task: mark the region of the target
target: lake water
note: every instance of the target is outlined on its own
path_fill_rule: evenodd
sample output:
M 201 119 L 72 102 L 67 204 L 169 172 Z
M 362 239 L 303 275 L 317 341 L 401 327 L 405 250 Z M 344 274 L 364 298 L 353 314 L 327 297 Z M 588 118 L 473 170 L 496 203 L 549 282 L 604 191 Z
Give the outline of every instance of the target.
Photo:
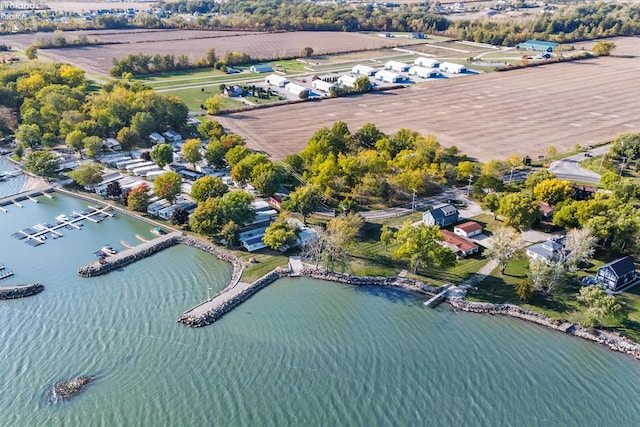
M 138 426 L 245 425 L 258 426 L 371 426 L 430 425 L 447 426 L 640 426 L 636 389 L 640 381 L 640 363 L 594 344 L 516 320 L 453 312 L 445 304 L 436 309 L 423 308 L 421 300 L 405 292 L 371 287 L 360 288 L 305 279 L 283 279 L 269 286 L 212 326 L 193 330 L 175 322 L 182 312 L 206 297 L 208 285 L 217 290 L 225 286 L 231 275 L 230 266 L 198 250 L 180 245 L 107 275 L 85 280 L 75 273 L 80 266 L 95 259 L 94 252 L 107 243 L 121 250 L 120 240 L 136 243 L 136 233 L 151 239 L 150 226 L 120 215 L 98 224 L 86 223 L 81 230 L 62 230 L 63 237 L 34 248 L 9 236 L 17 230 L 85 208 L 88 203 L 56 194 L 52 200 L 40 196 L 38 205 L 25 200 L 24 207 L 7 206 L 8 213 L 0 213 L 0 262 L 16 274 L 0 284 L 39 282 L 45 285 L 45 291 L 31 298 L 0 302 L 0 360 L 3 377 L 0 398 L 0 424 L 23 426 L 115 425 Z M 96 381 L 72 401 L 50 404 L 42 397 L 52 383 L 80 374 L 96 375 Z

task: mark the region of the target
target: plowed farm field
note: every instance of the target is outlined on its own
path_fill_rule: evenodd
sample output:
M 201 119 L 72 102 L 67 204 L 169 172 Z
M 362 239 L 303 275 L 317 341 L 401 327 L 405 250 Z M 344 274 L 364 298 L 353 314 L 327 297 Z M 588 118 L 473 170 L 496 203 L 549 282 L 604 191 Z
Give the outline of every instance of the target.
M 438 80 L 398 90 L 257 110 L 224 116 L 217 118 L 225 127 L 246 137 L 251 148 L 264 151 L 278 160 L 302 150 L 314 132 L 339 120 L 346 122 L 353 133 L 366 122 L 372 123 L 389 135 L 401 128 L 409 128 L 425 135 L 432 134 L 446 147 L 456 146 L 470 157 L 482 161 L 505 159 L 514 154 L 536 158 L 552 146 L 561 152 L 573 149 L 576 145 L 585 146 L 606 142 L 623 133 L 640 131 L 640 77 L 640 38 L 619 38 L 614 40 L 617 46 L 612 56 L 445 80 Z M 583 44 L 590 50 L 594 42 Z

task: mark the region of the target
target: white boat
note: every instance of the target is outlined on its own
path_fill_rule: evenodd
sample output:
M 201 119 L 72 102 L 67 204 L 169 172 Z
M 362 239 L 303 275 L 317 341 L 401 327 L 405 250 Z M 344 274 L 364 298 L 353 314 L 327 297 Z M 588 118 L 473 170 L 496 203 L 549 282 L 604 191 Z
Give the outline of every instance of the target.
M 117 250 L 113 248 L 109 245 L 107 244 L 101 248 L 101 252 L 108 256 L 117 254 Z
M 60 222 L 65 222 L 69 221 L 68 216 L 64 214 L 61 214 L 57 216 L 56 215 L 55 219 Z

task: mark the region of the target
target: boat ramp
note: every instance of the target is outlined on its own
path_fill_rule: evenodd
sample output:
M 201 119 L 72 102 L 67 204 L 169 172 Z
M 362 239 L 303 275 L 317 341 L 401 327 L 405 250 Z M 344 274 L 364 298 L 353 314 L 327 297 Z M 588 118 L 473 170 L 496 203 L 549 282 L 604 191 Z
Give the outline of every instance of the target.
M 68 216 L 63 214 L 58 216 L 55 224 L 43 223 L 37 224 L 18 231 L 11 236 L 19 240 L 24 240 L 26 244 L 34 247 L 45 243 L 46 239 L 56 239 L 64 236 L 59 230 L 64 228 L 69 230 L 80 229 L 83 225 L 82 221 L 87 220 L 96 223 L 98 223 L 109 217 L 116 215 L 110 211 L 112 207 L 106 206 L 102 207 L 91 206 L 80 212 L 74 212 Z

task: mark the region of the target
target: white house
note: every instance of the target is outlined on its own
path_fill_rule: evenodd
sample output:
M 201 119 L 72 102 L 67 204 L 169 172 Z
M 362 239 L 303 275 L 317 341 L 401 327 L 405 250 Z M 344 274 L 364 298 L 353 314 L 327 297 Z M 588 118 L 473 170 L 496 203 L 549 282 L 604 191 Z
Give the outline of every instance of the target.
M 309 94 L 310 90 L 307 88 L 303 86 L 299 85 L 295 83 L 289 83 L 285 86 L 285 90 L 295 95 L 299 96 L 303 93 Z
M 356 77 L 349 75 L 344 75 L 340 77 L 339 76 L 338 83 L 340 85 L 350 87 L 354 87 L 357 77 Z
M 407 64 L 402 62 L 396 61 L 388 61 L 385 65 L 385 70 L 389 70 L 399 72 L 405 72 L 409 70 L 410 66 Z
M 438 70 L 421 66 L 412 66 L 409 70 L 408 74 L 419 77 L 424 78 L 430 78 L 439 77 L 440 73 Z
M 258 65 L 254 65 L 250 67 L 250 72 L 255 73 L 268 73 L 273 72 L 273 68 L 271 65 L 267 64 L 262 64 Z
M 286 78 L 286 77 L 275 74 L 269 74 L 265 79 L 265 83 L 282 88 L 283 87 L 284 87 L 291 82 Z
M 300 247 L 304 247 L 311 242 L 315 241 L 318 237 L 318 232 L 314 229 L 307 226 L 296 218 L 289 218 L 289 223 L 293 225 L 297 230 L 296 240 L 296 244 Z
M 440 61 L 437 60 L 432 58 L 422 57 L 418 57 L 414 62 L 415 65 L 428 68 L 439 68 L 440 66 Z
M 467 67 L 463 65 L 459 64 L 446 62 L 442 62 L 439 67 L 441 71 L 446 72 L 452 74 L 458 74 L 465 73 L 469 71 Z
M 335 89 L 336 88 L 336 84 L 335 84 L 318 79 L 313 81 L 312 86 L 314 89 L 323 92 L 328 93 L 331 89 Z
M 371 76 L 375 75 L 376 71 L 377 71 L 375 68 L 364 65 L 358 64 L 352 68 L 352 73 L 358 75 L 362 75 Z
M 165 138 L 161 135 L 159 133 L 153 132 L 155 133 L 151 133 L 148 138 L 154 144 L 160 144 L 165 143 Z
M 386 70 L 381 70 L 376 73 L 375 77 L 377 80 L 386 82 L 391 83 L 399 83 L 403 81 L 404 81 L 404 77 L 396 73 Z

